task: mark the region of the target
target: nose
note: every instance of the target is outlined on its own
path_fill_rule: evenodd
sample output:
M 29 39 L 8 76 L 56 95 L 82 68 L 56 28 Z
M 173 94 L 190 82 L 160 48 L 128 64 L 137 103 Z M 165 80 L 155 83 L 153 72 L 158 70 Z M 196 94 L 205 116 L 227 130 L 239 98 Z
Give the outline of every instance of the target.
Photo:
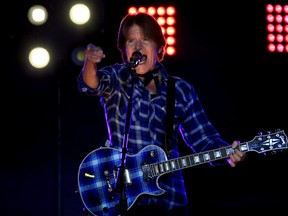
M 141 41 L 137 41 L 135 44 L 135 49 L 138 51 L 142 49 L 142 42 Z

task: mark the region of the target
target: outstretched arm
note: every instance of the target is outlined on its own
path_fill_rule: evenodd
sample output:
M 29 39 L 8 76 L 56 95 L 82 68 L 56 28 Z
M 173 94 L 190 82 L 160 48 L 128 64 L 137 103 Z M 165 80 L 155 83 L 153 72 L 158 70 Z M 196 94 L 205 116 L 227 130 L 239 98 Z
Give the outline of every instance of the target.
M 105 55 L 102 50 L 101 47 L 98 47 L 90 43 L 91 44 L 88 44 L 85 54 L 85 61 L 83 66 L 82 73 L 83 80 L 89 87 L 93 88 L 97 88 L 99 84 L 99 79 L 97 73 L 97 63 L 101 62 L 104 57 L 105 59 Z

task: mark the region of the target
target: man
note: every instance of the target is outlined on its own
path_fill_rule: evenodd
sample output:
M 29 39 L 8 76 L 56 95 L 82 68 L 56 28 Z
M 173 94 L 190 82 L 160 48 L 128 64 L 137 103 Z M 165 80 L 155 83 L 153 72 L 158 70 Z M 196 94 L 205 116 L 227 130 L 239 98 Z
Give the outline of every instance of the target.
M 109 136 L 110 146 L 121 151 L 127 139 L 127 154 L 137 154 L 152 145 L 159 147 L 164 151 L 168 159 L 175 159 L 181 157 L 178 148 L 178 138 L 180 134 L 187 145 L 191 148 L 191 152 L 200 152 L 230 145 L 222 139 L 207 117 L 192 85 L 181 78 L 168 76 L 166 69 L 162 63 L 165 53 L 166 41 L 162 33 L 161 28 L 153 17 L 144 13 L 126 15 L 122 20 L 119 28 L 117 46 L 122 55 L 123 63 L 97 68 L 97 64 L 106 56 L 101 48 L 91 44 L 87 46 L 85 62 L 78 80 L 80 91 L 92 96 L 99 96 L 105 111 Z M 165 215 L 188 215 L 188 201 L 181 169 L 160 176 L 155 183 L 166 192 L 154 194 L 148 189 L 148 196 L 144 189 L 148 183 L 140 184 L 141 191 L 131 201 L 129 196 L 135 193 L 130 191 L 133 186 L 127 186 L 128 194 L 128 206 L 120 206 L 121 213 L 126 215 L 126 208 L 129 215 L 157 215 L 159 211 Z M 175 89 L 173 103 L 172 125 L 166 125 L 168 117 L 167 95 L 168 83 L 172 78 L 175 82 Z M 233 167 L 246 156 L 237 147 L 239 141 L 234 141 L 231 146 L 232 152 L 226 156 L 228 163 Z M 109 186 L 114 183 L 108 179 Z M 170 126 L 171 133 L 167 131 Z M 156 153 L 161 153 L 156 148 Z M 122 152 L 126 152 L 126 146 Z M 151 155 L 153 151 L 149 151 Z

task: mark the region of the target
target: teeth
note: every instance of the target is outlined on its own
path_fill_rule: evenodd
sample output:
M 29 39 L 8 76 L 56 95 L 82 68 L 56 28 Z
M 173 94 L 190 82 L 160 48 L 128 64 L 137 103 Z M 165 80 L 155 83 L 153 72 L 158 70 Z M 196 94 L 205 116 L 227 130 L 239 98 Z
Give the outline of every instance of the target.
M 147 55 L 143 55 L 140 63 L 144 63 L 147 59 Z

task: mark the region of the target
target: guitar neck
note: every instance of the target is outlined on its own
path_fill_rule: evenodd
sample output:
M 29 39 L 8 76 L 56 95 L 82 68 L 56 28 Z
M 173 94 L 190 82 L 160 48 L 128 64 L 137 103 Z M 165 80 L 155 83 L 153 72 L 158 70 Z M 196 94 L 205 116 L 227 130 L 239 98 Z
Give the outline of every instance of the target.
M 167 173 L 191 167 L 202 164 L 207 163 L 226 158 L 235 151 L 231 146 L 228 146 L 199 153 L 185 156 L 157 163 L 150 164 L 149 172 L 150 176 L 156 176 Z M 287 137 L 284 131 L 278 131 L 274 133 L 269 133 L 265 135 L 256 136 L 253 140 L 239 144 L 237 148 L 239 150 L 242 152 L 254 151 L 260 153 L 282 149 L 287 149 Z
M 164 174 L 175 171 L 180 170 L 198 165 L 207 163 L 215 161 L 226 158 L 232 153 L 234 152 L 234 149 L 230 146 L 228 147 L 224 147 L 212 150 L 190 155 L 168 160 L 167 161 L 151 164 L 150 165 L 150 169 L 151 173 L 149 173 L 153 176 L 157 176 L 161 174 Z M 249 151 L 247 147 L 247 144 L 239 144 L 239 150 L 244 152 Z

